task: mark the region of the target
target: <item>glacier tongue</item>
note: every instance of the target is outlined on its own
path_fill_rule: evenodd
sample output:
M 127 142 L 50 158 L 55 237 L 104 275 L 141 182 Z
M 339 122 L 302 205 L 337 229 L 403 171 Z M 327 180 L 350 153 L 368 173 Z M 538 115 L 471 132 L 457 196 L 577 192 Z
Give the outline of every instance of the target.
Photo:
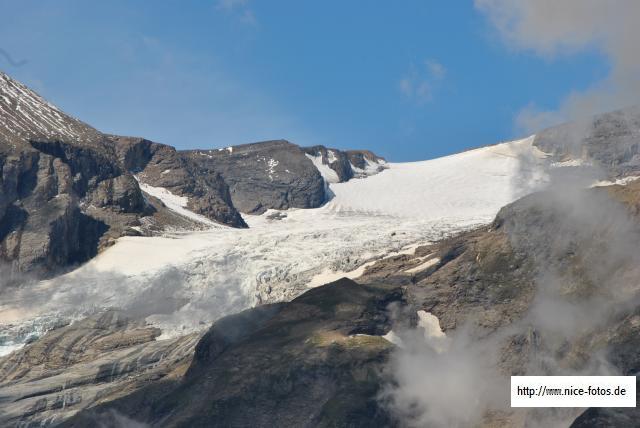
M 385 171 L 365 179 L 329 184 L 335 197 L 323 207 L 315 209 L 294 209 L 276 213 L 269 211 L 260 216 L 245 216 L 250 229 L 219 228 L 154 237 L 125 237 L 91 261 L 67 275 L 38 284 L 37 299 L 28 293 L 17 294 L 0 305 L 0 311 L 9 314 L 0 325 L 0 337 L 8 324 L 19 325 L 39 317 L 52 317 L 70 320 L 107 307 L 116 307 L 128 310 L 162 329 L 164 338 L 204 329 L 219 317 L 259 304 L 292 299 L 312 286 L 319 285 L 322 278 L 331 278 L 344 272 L 360 274 L 365 264 L 388 253 L 419 243 L 426 244 L 454 233 L 490 222 L 501 207 L 545 182 L 545 157 L 532 146 L 532 138 L 487 147 L 429 161 L 390 165 Z M 523 153 L 535 159 L 531 183 L 521 183 L 515 179 L 521 167 L 520 158 Z

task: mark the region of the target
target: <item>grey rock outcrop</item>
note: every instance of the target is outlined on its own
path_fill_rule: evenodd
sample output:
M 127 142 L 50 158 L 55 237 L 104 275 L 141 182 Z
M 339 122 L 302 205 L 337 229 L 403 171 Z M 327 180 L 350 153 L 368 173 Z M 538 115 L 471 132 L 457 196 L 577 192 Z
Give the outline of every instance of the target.
M 300 147 L 283 140 L 277 140 L 236 146 L 225 149 L 183 151 L 202 171 L 218 171 L 229 186 L 232 203 L 241 213 L 258 214 L 270 209 L 307 208 L 320 207 L 326 200 L 324 182 L 321 175 Z

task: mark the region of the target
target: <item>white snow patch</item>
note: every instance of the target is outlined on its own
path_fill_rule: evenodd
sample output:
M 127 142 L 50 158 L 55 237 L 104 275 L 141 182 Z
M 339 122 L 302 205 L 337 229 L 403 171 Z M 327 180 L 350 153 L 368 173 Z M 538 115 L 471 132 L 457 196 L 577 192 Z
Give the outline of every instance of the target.
M 617 185 L 625 186 L 630 183 L 639 179 L 640 179 L 640 176 L 628 176 L 623 178 L 617 179 L 613 181 L 606 180 L 602 181 L 599 181 L 590 186 L 591 188 L 596 187 L 604 187 L 608 186 Z
M 330 269 L 325 269 L 321 272 L 313 277 L 306 287 L 313 288 L 332 282 L 336 281 L 343 278 L 354 279 L 358 278 L 363 275 L 367 267 L 371 266 L 377 262 L 377 260 L 374 260 L 363 264 L 359 267 L 355 269 L 348 272 L 340 271 L 334 271 Z
M 362 264 L 357 268 L 349 271 L 333 270 L 331 268 L 327 268 L 313 277 L 306 287 L 312 288 L 336 281 L 342 278 L 356 279 L 362 276 L 367 268 L 373 265 L 382 259 L 386 259 L 401 255 L 413 255 L 419 246 L 428 244 L 428 242 L 422 242 L 420 243 L 408 245 L 397 251 L 391 251 L 387 249 L 382 253 L 375 255 L 366 255 L 362 258 L 370 258 L 371 260 Z
M 377 174 L 386 167 L 387 163 L 385 161 L 381 160 L 374 162 L 367 158 L 365 158 L 365 168 L 363 169 L 357 167 L 350 163 L 351 168 L 356 178 L 365 178 Z
M 327 158 L 329 165 L 337 160 L 337 158 L 334 151 L 332 150 L 328 150 L 327 153 Z
M 216 223 L 201 215 L 195 213 L 187 209 L 188 201 L 187 197 L 176 195 L 164 188 L 151 186 L 142 182 L 136 177 L 139 183 L 140 189 L 144 192 L 161 200 L 165 206 L 178 214 L 182 216 L 206 225 L 213 226 L 219 226 Z
M 279 161 L 273 159 L 269 159 L 270 160 L 266 161 L 267 164 L 267 168 L 266 173 L 267 171 L 270 180 L 273 181 L 273 177 L 275 173 L 275 169 L 278 164 L 279 166 Z
M 440 258 L 431 258 L 425 262 L 413 268 L 411 268 L 407 270 L 404 271 L 407 273 L 415 273 L 423 271 L 435 265 L 440 262 Z
M 577 158 L 579 159 L 570 159 L 565 161 L 557 162 L 552 162 L 549 166 L 553 168 L 570 167 L 588 166 L 592 165 L 592 163 L 582 159 Z
M 434 315 L 421 309 L 417 313 L 419 318 L 418 323 L 418 327 L 424 328 L 423 329 L 424 338 L 431 347 L 439 353 L 441 353 L 447 350 L 449 345 L 449 340 L 446 335 L 442 330 L 438 318 Z
M 336 172 L 327 165 L 322 162 L 322 155 L 314 156 L 307 154 L 305 154 L 313 163 L 320 173 L 326 183 L 339 183 L 339 178 Z
M 385 339 L 389 342 L 397 346 L 402 348 L 404 345 L 402 339 L 392 330 L 391 329 L 388 333 L 382 336 Z

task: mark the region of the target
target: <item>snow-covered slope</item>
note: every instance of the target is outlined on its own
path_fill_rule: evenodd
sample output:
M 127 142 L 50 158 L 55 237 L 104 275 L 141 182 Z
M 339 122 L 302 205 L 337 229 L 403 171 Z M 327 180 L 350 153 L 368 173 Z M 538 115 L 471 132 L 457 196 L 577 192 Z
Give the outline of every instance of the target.
M 425 162 L 389 164 L 389 168 L 372 177 L 328 184 L 335 198 L 321 208 L 269 211 L 259 216 L 248 216 L 249 230 L 216 227 L 206 231 L 168 234 L 162 237 L 125 237 L 84 266 L 58 279 L 39 284 L 37 291 L 6 297 L 0 307 L 7 336 L 14 335 L 18 326 L 53 322 L 59 318 L 74 319 L 100 308 L 117 307 L 131 310 L 163 329 L 164 337 L 202 329 L 220 316 L 261 303 L 291 299 L 308 289 L 346 274 L 353 278 L 362 273 L 364 264 L 398 251 L 411 251 L 412 245 L 436 240 L 453 233 L 490 222 L 501 207 L 529 191 L 545 179 L 545 155 L 533 148 L 529 139 L 487 147 Z M 179 210 L 186 210 L 183 203 L 178 203 Z M 515 177 L 527 177 L 526 183 Z
M 449 156 L 427 161 L 407 163 L 392 163 L 387 170 L 363 180 L 332 184 L 331 189 L 335 196 L 326 208 L 333 211 L 351 211 L 374 214 L 382 214 L 405 218 L 418 218 L 424 220 L 446 220 L 450 222 L 489 221 L 495 214 L 497 209 L 519 197 L 530 187 L 545 181 L 545 174 L 542 165 L 545 155 L 532 146 L 533 136 L 526 139 L 468 151 Z M 527 183 L 518 182 L 522 176 L 527 176 Z M 535 168 L 523 174 L 523 169 Z

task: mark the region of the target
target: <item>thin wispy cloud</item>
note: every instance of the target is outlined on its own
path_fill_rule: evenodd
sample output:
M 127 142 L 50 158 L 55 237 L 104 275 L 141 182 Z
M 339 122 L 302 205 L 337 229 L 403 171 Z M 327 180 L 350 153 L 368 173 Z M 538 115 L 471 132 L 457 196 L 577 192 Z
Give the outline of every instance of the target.
M 434 95 L 434 91 L 440 81 L 444 79 L 446 75 L 446 68 L 436 60 L 428 59 L 418 66 L 412 64 L 408 72 L 400 80 L 398 86 L 401 93 L 407 98 L 421 104 L 425 103 L 432 100 Z
M 217 8 L 221 10 L 230 15 L 234 16 L 241 22 L 248 25 L 255 25 L 257 22 L 255 15 L 252 8 L 250 7 L 249 0 L 218 0 L 217 4 Z
M 524 107 L 516 117 L 516 125 L 524 132 L 532 132 L 559 122 L 576 119 L 637 103 L 640 98 L 640 60 L 636 44 L 640 37 L 640 27 L 636 24 L 640 16 L 640 3 L 636 0 L 565 0 L 560 2 L 555 0 L 475 0 L 475 7 L 486 15 L 504 42 L 511 48 L 521 51 L 528 51 L 545 58 L 552 58 L 570 55 L 583 51 L 596 49 L 608 58 L 611 68 L 609 75 L 584 91 L 571 91 L 562 99 L 556 109 L 542 111 L 533 104 Z
M 431 76 L 436 79 L 441 79 L 445 77 L 446 73 L 446 68 L 440 63 L 432 59 L 425 60 L 425 64 Z

